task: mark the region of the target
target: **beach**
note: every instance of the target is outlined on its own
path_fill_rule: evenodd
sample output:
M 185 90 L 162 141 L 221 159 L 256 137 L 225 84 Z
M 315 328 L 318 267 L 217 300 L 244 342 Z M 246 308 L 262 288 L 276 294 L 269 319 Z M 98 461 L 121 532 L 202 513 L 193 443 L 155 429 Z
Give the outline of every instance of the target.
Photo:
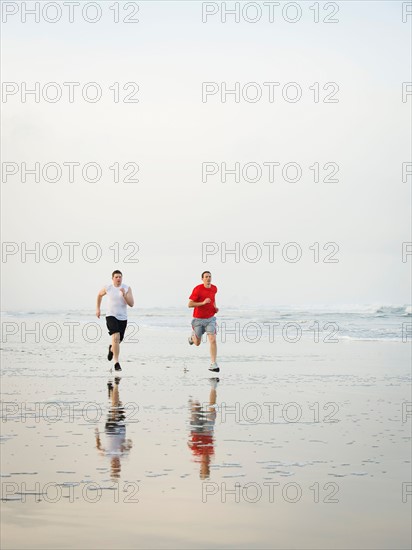
M 1 1 L 2 59 L 1 305 L 0 382 L 0 550 L 238 550 L 402 550 L 411 548 L 412 286 L 410 111 L 412 102 L 411 43 L 412 2 L 375 1 L 325 2 L 82 1 Z
M 236 333 L 218 338 L 219 379 L 210 373 L 207 343 L 195 349 L 187 343 L 188 329 L 178 323 L 168 329 L 160 327 L 164 312 L 152 322 L 136 323 L 133 336 L 121 346 L 121 374 L 111 371 L 106 356 L 109 339 L 104 330 L 96 342 L 91 323 L 89 333 L 75 330 L 95 321 L 84 318 L 71 334 L 64 332 L 74 317 L 45 313 L 42 317 L 27 314 L 7 315 L 8 333 L 2 344 L 2 548 L 310 548 L 365 549 L 408 548 L 411 543 L 409 521 L 411 499 L 410 452 L 411 409 L 410 388 L 410 341 L 341 339 L 331 343 L 310 336 L 294 342 L 268 334 L 252 343 L 253 333 L 236 341 Z M 40 324 L 31 335 L 26 331 Z

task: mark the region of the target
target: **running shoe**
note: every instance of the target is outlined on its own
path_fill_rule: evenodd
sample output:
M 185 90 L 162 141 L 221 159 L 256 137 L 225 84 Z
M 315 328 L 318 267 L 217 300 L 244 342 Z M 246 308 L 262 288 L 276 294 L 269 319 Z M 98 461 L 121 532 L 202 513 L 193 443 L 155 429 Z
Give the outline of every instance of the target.
M 109 349 L 107 357 L 107 358 L 110 362 L 113 358 L 112 346 L 110 345 L 109 344 Z
M 211 364 L 209 368 L 209 371 L 215 372 L 219 372 L 220 370 L 216 362 L 215 362 Z
M 210 378 L 210 384 L 212 388 L 216 390 L 217 388 L 217 386 L 220 380 L 218 377 L 213 377 L 215 378 Z

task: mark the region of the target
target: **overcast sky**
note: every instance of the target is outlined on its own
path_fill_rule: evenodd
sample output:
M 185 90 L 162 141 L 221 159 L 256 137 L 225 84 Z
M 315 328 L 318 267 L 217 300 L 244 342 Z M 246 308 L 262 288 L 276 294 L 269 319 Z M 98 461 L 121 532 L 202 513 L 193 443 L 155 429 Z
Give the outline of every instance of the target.
M 230 15 L 222 22 L 222 2 L 167 2 L 118 2 L 120 23 L 113 23 L 116 2 L 101 2 L 101 19 L 94 24 L 83 20 L 79 10 L 70 24 L 66 8 L 59 22 L 22 20 L 22 4 L 2 25 L 3 82 L 9 83 L 2 105 L 2 168 L 3 310 L 94 309 L 97 291 L 110 280 L 112 269 L 121 269 L 136 298 L 136 307 L 186 306 L 191 289 L 200 282 L 200 272 L 209 268 L 219 289 L 218 305 L 409 304 L 411 255 L 402 263 L 402 243 L 410 241 L 411 175 L 402 182 L 402 163 L 411 163 L 410 117 L 412 94 L 402 101 L 402 82 L 411 82 L 410 64 L 411 16 L 402 23 L 402 1 L 356 2 L 319 3 L 319 24 L 311 1 L 297 3 L 301 12 L 284 2 L 273 8 L 274 21 L 270 23 L 268 6 L 256 2 L 243 14 L 244 2 L 240 3 L 240 23 Z M 60 182 L 35 181 L 31 174 L 22 182 L 22 162 L 32 169 L 37 161 L 41 169 L 48 163 L 58 163 L 63 170 Z M 102 89 L 102 99 L 94 103 L 84 100 L 81 90 L 92 81 Z M 96 162 L 103 172 L 99 182 L 85 181 L 81 167 Z M 28 90 L 40 82 L 40 102 L 21 94 L 26 81 Z M 222 182 L 222 162 L 230 171 L 240 162 L 240 182 L 231 174 Z M 55 104 L 44 99 L 55 93 L 47 82 L 57 82 L 63 94 Z M 223 103 L 221 90 L 234 88 L 240 82 L 239 102 L 230 94 Z M 71 104 L 66 82 L 79 82 Z M 76 163 L 74 182 L 69 182 L 67 163 Z M 40 242 L 40 256 L 24 255 L 24 248 L 33 249 Z M 206 81 L 214 94 L 202 97 L 202 84 Z M 234 249 L 238 241 L 240 254 L 224 255 L 225 249 Z M 202 22 L 202 10 L 218 11 Z M 123 23 L 127 13 L 139 23 Z M 44 258 L 53 259 L 60 249 L 62 257 L 55 263 Z M 52 165 L 46 175 L 51 180 L 56 174 Z M 255 17 L 261 9 L 261 19 L 253 23 L 246 21 Z M 113 180 L 118 162 L 120 182 Z M 129 174 L 140 181 L 121 181 Z M 91 262 L 100 246 L 101 259 Z M 95 173 L 92 165 L 86 176 L 93 179 Z M 45 17 L 56 17 L 51 6 Z M 73 261 L 69 259 L 69 241 L 72 245 Z M 328 16 L 338 23 L 322 22 Z M 320 182 L 314 182 L 317 165 Z M 93 6 L 86 14 L 94 18 Z

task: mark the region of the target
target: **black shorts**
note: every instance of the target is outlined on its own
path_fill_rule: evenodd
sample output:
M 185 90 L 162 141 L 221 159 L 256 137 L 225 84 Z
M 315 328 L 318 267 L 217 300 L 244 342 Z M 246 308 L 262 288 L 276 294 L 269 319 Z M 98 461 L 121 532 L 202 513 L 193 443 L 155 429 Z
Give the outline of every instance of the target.
M 127 325 L 127 320 L 119 320 L 113 316 L 106 316 L 106 324 L 110 335 L 117 333 L 120 333 L 120 342 L 123 340 L 125 332 Z

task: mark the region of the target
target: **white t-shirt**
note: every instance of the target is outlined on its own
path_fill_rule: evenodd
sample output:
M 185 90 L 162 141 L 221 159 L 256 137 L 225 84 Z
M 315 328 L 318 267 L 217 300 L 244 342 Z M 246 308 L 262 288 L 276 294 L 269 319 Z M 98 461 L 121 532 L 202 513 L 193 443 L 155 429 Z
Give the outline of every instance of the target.
M 125 284 L 122 284 L 118 287 L 116 287 L 112 284 L 104 286 L 107 294 L 108 300 L 106 316 L 113 316 L 119 320 L 127 320 L 127 305 L 124 298 L 120 288 L 123 288 L 127 294 L 129 286 Z
M 108 455 L 116 455 L 120 456 L 124 453 L 122 449 L 126 441 L 126 427 L 121 425 L 116 427 L 115 433 L 106 433 L 106 440 L 105 453 Z

